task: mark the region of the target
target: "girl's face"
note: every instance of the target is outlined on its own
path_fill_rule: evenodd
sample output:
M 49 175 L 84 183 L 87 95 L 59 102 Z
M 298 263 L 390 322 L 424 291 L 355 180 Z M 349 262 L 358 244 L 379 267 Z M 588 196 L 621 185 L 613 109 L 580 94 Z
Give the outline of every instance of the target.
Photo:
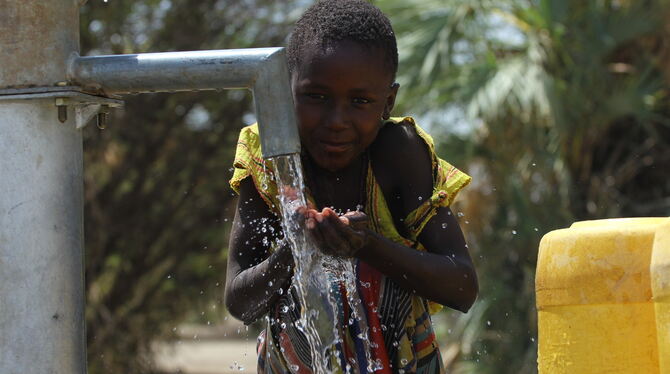
M 319 167 L 332 171 L 340 170 L 352 163 L 375 139 L 380 128 L 382 116 L 388 116 L 393 106 L 398 87 L 392 84 L 392 76 L 381 52 L 375 49 L 367 48 L 355 42 L 343 41 L 324 51 L 320 51 L 315 48 L 307 49 L 301 63 L 292 74 L 292 88 L 302 144 Z

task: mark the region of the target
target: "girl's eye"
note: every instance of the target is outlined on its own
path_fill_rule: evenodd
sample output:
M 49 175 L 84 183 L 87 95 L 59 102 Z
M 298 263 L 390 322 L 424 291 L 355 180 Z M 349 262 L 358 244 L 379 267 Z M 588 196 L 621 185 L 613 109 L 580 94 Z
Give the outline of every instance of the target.
M 370 100 L 363 98 L 354 98 L 353 101 L 353 103 L 358 104 L 367 104 L 371 102 Z
M 321 94 L 313 93 L 309 93 L 305 95 L 311 99 L 318 100 L 325 100 L 325 95 Z

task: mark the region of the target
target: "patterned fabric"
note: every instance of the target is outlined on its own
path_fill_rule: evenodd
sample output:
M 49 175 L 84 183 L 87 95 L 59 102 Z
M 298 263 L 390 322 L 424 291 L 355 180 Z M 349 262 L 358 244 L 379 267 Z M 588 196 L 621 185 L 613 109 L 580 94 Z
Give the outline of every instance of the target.
M 444 373 L 444 368 L 433 330 L 430 315 L 440 310 L 442 306 L 402 289 L 394 282 L 364 262 L 358 261 L 356 266 L 357 288 L 355 297 L 359 298 L 365 307 L 366 315 L 361 321 L 351 319 L 345 287 L 337 282 L 332 283 L 333 290 L 340 295 L 340 308 L 341 314 L 338 318 L 344 340 L 337 345 L 337 349 L 345 354 L 340 364 L 330 363 L 329 367 L 343 367 L 354 373 L 366 373 L 369 362 L 381 364 L 374 373 Z M 369 216 L 370 229 L 393 241 L 422 251 L 426 249 L 416 240 L 426 224 L 436 213 L 439 207 L 449 207 L 460 190 L 470 182 L 470 177 L 435 155 L 433 139 L 417 125 L 411 117 L 389 119 L 386 125 L 411 124 L 430 149 L 434 177 L 432 196 L 404 219 L 407 237 L 401 236 L 397 231 L 381 189 L 369 164 L 366 179 L 366 206 L 363 211 Z M 268 315 L 268 326 L 259 337 L 258 352 L 258 373 L 291 373 L 306 374 L 311 373 L 311 360 L 306 338 L 293 324 L 300 316 L 300 307 L 294 292 L 287 292 Z M 237 193 L 242 179 L 251 176 L 258 191 L 273 212 L 279 213 L 276 185 L 273 181 L 273 164 L 262 159 L 257 125 L 242 128 L 239 139 L 234 164 L 235 169 L 230 185 Z M 371 357 L 365 357 L 364 343 L 358 336 L 363 331 L 369 331 Z

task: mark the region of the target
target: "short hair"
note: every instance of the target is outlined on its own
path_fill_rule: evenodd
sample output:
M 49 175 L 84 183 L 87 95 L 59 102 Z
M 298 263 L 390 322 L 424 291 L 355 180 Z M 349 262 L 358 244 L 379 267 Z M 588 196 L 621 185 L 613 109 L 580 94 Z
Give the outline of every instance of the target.
M 368 47 L 379 48 L 394 80 L 397 72 L 398 60 L 397 42 L 390 21 L 378 8 L 366 1 L 360 0 L 321 0 L 308 8 L 298 20 L 288 42 L 287 51 L 288 68 L 293 73 L 301 63 L 305 50 L 311 46 L 325 49 L 340 41 L 352 41 Z

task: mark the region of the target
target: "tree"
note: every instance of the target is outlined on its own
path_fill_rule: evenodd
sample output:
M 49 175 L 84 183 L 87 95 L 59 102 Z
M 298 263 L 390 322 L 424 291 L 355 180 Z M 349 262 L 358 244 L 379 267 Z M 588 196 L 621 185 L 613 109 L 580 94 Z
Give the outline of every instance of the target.
M 667 30 L 662 26 L 668 11 L 666 1 L 488 0 L 442 1 L 383 0 L 378 2 L 390 15 L 399 39 L 401 59 L 400 79 L 406 94 L 398 99 L 402 107 L 416 109 L 429 119 L 458 118 L 459 113 L 473 129 L 467 135 L 443 137 L 439 150 L 457 165 L 467 166 L 477 181 L 467 196 L 462 223 L 468 234 L 481 279 L 481 301 L 469 316 L 449 316 L 457 337 L 451 344 L 450 363 L 455 372 L 527 373 L 535 371 L 535 320 L 533 279 L 538 243 L 542 232 L 568 226 L 572 221 L 622 216 L 667 215 L 670 210 L 670 182 L 664 174 L 670 169 L 670 140 L 667 68 Z
M 223 287 L 225 276 L 227 210 L 233 202 L 233 195 L 227 184 L 239 128 L 252 119 L 251 96 L 238 91 L 127 96 L 125 109 L 115 113 L 108 129 L 100 130 L 91 125 L 85 129 L 85 212 L 88 363 L 90 373 L 115 372 L 151 372 L 150 345 L 153 340 L 174 337 L 173 328 L 188 317 L 204 323 L 221 317 Z M 82 54 L 126 53 L 278 46 L 283 44 L 292 18 L 287 2 L 255 0 L 151 0 L 131 1 L 90 2 L 82 8 Z

